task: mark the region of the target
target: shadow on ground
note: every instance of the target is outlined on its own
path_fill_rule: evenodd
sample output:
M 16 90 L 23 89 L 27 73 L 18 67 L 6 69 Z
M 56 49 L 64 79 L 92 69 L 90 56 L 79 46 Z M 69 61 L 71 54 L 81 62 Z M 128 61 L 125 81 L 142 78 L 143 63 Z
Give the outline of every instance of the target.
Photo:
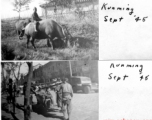
M 11 118 L 7 118 L 7 117 L 2 115 L 1 119 L 4 120 L 15 120 Z
M 43 107 L 43 106 L 35 104 L 36 105 L 32 105 L 32 108 L 33 112 L 37 113 L 38 114 L 45 116 L 43 117 L 47 117 L 54 118 L 63 119 L 63 116 L 55 114 L 58 112 L 59 112 L 59 110 L 54 108 L 50 109 L 48 109 L 48 110 Z M 2 103 L 2 111 L 5 111 L 6 113 L 11 115 L 13 117 L 11 118 L 10 118 L 6 115 L 2 115 L 2 120 L 19 120 L 15 115 L 13 112 L 9 112 L 8 109 L 8 104 L 6 103 Z M 16 103 L 16 108 L 20 109 L 20 110 L 24 111 L 24 109 L 23 105 L 17 104 Z
M 16 105 L 16 109 L 17 108 L 23 111 L 24 113 L 24 106 L 20 104 L 17 103 Z
M 33 112 L 35 112 L 35 113 L 43 115 L 44 117 L 48 117 L 53 118 L 63 119 L 63 116 L 58 115 L 55 113 L 53 112 L 59 112 L 58 109 L 54 109 L 54 108 L 48 110 L 43 107 L 44 106 L 39 105 L 35 104 L 37 105 L 32 105 Z M 50 112 L 51 112 L 51 113 L 50 114 Z
M 15 115 L 14 113 L 10 112 L 10 114 L 11 114 L 13 118 L 9 118 L 3 115 L 2 116 L 2 120 L 19 120 Z
M 6 116 L 2 115 L 2 120 L 19 120 L 15 115 L 13 112 L 9 112 L 8 108 L 8 104 L 6 103 L 2 103 L 2 111 L 4 111 L 9 114 L 12 114 L 10 115 L 14 118 L 12 119 L 13 118 L 8 118 L 6 114 Z
M 8 113 L 9 112 L 8 109 L 8 104 L 6 103 L 2 103 L 2 110 Z

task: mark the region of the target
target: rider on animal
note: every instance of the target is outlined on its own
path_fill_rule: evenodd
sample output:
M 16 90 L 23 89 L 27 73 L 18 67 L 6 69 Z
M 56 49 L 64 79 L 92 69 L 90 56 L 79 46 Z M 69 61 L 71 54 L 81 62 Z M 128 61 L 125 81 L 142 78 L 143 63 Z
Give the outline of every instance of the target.
M 33 10 L 34 11 L 31 18 L 31 19 L 32 20 L 27 23 L 31 22 L 34 22 L 34 27 L 36 33 L 37 31 L 37 27 L 39 23 L 39 21 L 43 20 L 40 18 L 39 17 L 37 13 L 37 8 L 35 6 Z M 23 27 L 22 30 L 23 31 L 24 31 L 27 24 L 25 24 L 21 27 Z
M 40 23 L 37 21 L 41 21 L 43 19 L 40 19 L 37 13 L 37 8 L 35 6 L 33 10 L 34 11 L 32 15 L 32 20 L 35 24 L 34 28 L 35 26 L 35 32 L 37 32 L 37 25 Z
M 34 7 L 34 11 L 32 15 L 32 21 L 25 25 L 24 29 L 19 30 L 22 32 L 19 35 L 19 39 L 21 40 L 25 34 L 27 38 L 27 47 L 28 49 L 28 45 L 30 41 L 35 50 L 36 50 L 35 44 L 34 43 L 35 39 L 47 39 L 48 46 L 54 48 L 52 49 L 66 47 L 66 46 L 70 46 L 70 42 L 69 42 L 72 37 L 69 33 L 66 27 L 66 29 L 65 29 L 59 24 L 55 21 L 50 19 L 41 20 L 38 15 L 37 13 L 37 9 L 38 8 Z M 18 27 L 23 26 L 24 20 L 22 24 L 19 24 L 19 22 L 16 23 L 16 29 L 18 30 Z M 39 34 L 36 34 L 37 33 Z

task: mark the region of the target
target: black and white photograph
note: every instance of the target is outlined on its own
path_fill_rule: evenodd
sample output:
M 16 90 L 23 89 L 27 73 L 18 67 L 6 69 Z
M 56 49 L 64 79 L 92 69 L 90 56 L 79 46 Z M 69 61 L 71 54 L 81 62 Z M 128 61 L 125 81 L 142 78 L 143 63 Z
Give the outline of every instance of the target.
M 152 71 L 152 21 L 152 0 L 1 0 L 1 20 L 0 63 L 0 78 L 1 86 L 0 90 L 1 112 L 1 116 L 0 120 L 152 120 Z
M 82 60 L 80 61 L 62 61 L 28 62 L 1 62 L 1 120 L 98 120 L 99 100 L 99 93 L 98 87 L 99 89 L 98 76 L 98 61 L 88 60 Z
M 84 59 L 91 60 L 99 60 L 98 40 L 99 42 L 99 27 L 98 0 L 1 0 L 1 40 L 2 60 L 86 60 Z

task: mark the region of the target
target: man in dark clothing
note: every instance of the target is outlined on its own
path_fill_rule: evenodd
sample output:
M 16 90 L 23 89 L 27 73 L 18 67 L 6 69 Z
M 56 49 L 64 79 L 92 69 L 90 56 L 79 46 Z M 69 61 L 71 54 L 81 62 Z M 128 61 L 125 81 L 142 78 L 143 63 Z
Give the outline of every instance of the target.
M 60 82 L 62 82 L 60 78 L 57 78 L 58 85 L 56 87 L 56 95 L 57 99 L 56 97 L 57 101 L 57 104 L 59 108 L 62 108 L 62 92 Z
M 37 32 L 37 25 L 40 23 L 37 21 L 41 21 L 43 19 L 40 19 L 37 13 L 37 8 L 35 6 L 33 10 L 34 10 L 34 11 L 32 15 L 32 20 L 35 24 L 34 28 L 35 26 L 35 32 Z
M 72 107 L 71 101 L 73 97 L 73 90 L 71 85 L 67 82 L 68 80 L 68 78 L 63 78 L 62 82 L 63 80 L 63 84 L 61 85 L 62 93 L 62 107 L 64 118 L 64 120 L 66 120 L 66 112 L 67 110 L 68 118 L 67 120 L 70 120 L 70 118 Z
M 9 79 L 8 89 L 9 95 L 9 103 L 11 103 L 13 99 L 13 83 L 12 79 Z
M 8 107 L 10 113 L 11 111 L 11 104 L 13 101 L 13 81 L 10 77 L 8 85 L 8 93 L 9 95 L 7 97 Z
M 57 93 L 57 104 L 60 109 L 62 106 L 62 91 L 60 90 L 61 86 L 62 85 L 58 85 L 56 88 L 56 93 L 57 91 L 56 95 Z
M 27 83 L 28 82 L 24 82 L 23 89 L 23 95 L 25 96 L 26 89 Z

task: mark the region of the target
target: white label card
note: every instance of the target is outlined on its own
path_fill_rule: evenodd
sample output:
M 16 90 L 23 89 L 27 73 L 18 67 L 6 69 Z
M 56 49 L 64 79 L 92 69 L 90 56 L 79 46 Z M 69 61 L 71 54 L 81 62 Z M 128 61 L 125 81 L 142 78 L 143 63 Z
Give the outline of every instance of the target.
M 99 32 L 100 36 L 99 43 L 99 50 L 100 50 L 99 54 L 99 58 L 100 60 L 119 59 L 152 59 L 152 11 L 152 6 L 151 8 L 152 1 L 150 0 L 103 0 L 101 1 L 99 0 L 99 25 L 100 27 Z

